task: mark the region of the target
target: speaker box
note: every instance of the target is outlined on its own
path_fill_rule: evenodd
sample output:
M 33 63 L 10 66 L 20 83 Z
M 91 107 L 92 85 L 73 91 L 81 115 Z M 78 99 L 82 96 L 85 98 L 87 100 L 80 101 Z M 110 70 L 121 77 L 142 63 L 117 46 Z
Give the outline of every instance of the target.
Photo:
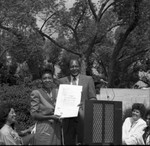
M 78 131 L 78 144 L 85 145 L 121 145 L 122 143 L 122 102 L 118 101 L 108 101 L 90 100 L 86 100 L 84 106 L 84 110 L 80 111 L 79 121 L 78 128 L 77 133 Z

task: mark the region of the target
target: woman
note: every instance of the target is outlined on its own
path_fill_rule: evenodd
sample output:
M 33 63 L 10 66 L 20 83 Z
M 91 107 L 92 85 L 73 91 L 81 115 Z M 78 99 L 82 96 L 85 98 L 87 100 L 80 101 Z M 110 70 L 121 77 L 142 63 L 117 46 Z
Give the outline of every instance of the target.
M 31 144 L 32 141 L 31 141 L 34 135 L 32 134 L 26 135 L 28 136 L 20 137 L 17 131 L 15 130 L 16 116 L 15 110 L 13 109 L 9 103 L 4 103 L 0 105 L 0 129 L 1 127 L 0 132 L 0 140 L 1 144 L 6 145 L 24 145 Z M 25 131 L 20 132 L 24 134 L 25 134 L 29 132 L 29 130 L 25 130 Z
M 56 102 L 57 89 L 55 88 L 54 87 L 54 83 L 53 74 L 52 70 L 48 69 L 45 68 L 42 72 L 41 77 L 42 82 L 42 86 L 40 89 L 34 90 L 32 91 L 31 96 L 31 113 L 32 117 L 36 120 L 36 127 L 34 141 L 34 145 L 61 145 L 61 124 L 58 116 L 54 115 L 55 102 Z
M 143 119 L 143 118 L 145 114 L 145 106 L 143 104 L 139 103 L 136 103 L 132 105 L 132 117 L 130 117 L 126 118 L 123 124 L 122 129 L 122 144 L 125 145 L 138 145 L 140 144 L 139 140 L 143 132 L 143 130 L 146 126 L 146 122 Z

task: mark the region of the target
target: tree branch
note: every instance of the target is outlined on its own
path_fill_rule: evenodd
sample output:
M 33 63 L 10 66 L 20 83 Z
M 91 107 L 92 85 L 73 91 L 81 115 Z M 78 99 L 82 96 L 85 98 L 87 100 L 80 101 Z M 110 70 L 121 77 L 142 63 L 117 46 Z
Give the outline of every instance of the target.
M 53 14 L 46 19 L 40 29 L 41 32 L 44 26 L 51 17 L 52 19 L 52 15 L 53 17 L 56 13 L 55 11 Z
M 76 30 L 79 24 L 82 19 L 82 18 L 84 15 L 87 7 L 85 6 L 82 12 L 82 14 L 79 18 L 76 24 L 75 29 Z
M 57 42 L 52 38 L 46 34 L 36 28 L 34 28 L 36 32 L 37 31 L 42 37 L 46 37 L 48 39 L 53 43 L 60 48 L 61 48 L 69 52 L 77 55 L 80 56 L 81 54 L 67 48 L 63 46 Z
M 108 5 L 105 9 L 103 8 L 101 12 L 99 10 L 98 18 L 98 22 L 99 22 L 104 14 L 110 7 L 116 3 L 117 2 L 112 2 L 112 3 Z M 108 1 L 107 0 L 107 2 L 108 2 Z M 105 5 L 104 6 L 105 8 Z M 104 9 L 104 10 L 103 11 L 103 9 Z
M 119 59 L 119 63 L 120 62 L 126 61 L 126 60 L 134 57 L 139 55 L 140 54 L 145 53 L 150 50 L 148 49 L 150 48 L 145 48 L 147 49 L 141 50 L 139 51 L 134 54 L 133 54 L 130 56 L 128 56 L 122 59 Z
M 66 26 L 70 28 L 73 32 L 73 34 L 75 38 L 78 48 L 79 51 L 80 49 L 80 44 L 79 39 L 77 35 L 76 29 L 74 29 L 71 25 L 67 24 L 64 24 L 64 26 Z
M 92 0 L 88 0 L 88 1 L 90 8 L 91 11 L 95 19 L 96 22 L 98 18 L 94 9 L 94 7 L 91 1 Z
M 121 26 L 125 24 L 121 23 L 118 23 L 114 25 L 113 25 L 109 28 L 107 30 L 105 34 L 104 34 L 99 38 L 95 41 L 95 44 L 97 44 L 101 42 L 104 38 L 108 32 L 109 32 L 114 28 L 118 26 Z
M 101 17 L 102 13 L 102 12 L 109 0 L 106 0 L 102 5 L 98 13 L 98 22 L 100 20 L 102 16 Z
M 1 24 L 0 23 L 0 28 L 5 30 L 13 34 L 20 40 L 24 37 L 19 33 L 18 34 L 18 30 L 12 28 L 6 27 Z
M 2 45 L 0 46 L 4 49 L 3 50 L 0 55 L 0 58 L 2 58 L 3 54 L 8 50 L 10 49 L 6 48 L 5 49 Z

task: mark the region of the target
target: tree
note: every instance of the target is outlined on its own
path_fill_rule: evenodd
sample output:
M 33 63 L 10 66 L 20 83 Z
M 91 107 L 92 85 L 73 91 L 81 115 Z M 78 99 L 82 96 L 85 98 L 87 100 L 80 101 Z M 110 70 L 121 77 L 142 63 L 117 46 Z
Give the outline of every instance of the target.
M 0 19 L 1 41 L 0 51 L 1 58 L 4 57 L 5 59 L 5 53 L 8 52 L 11 56 L 15 62 L 20 63 L 27 62 L 29 66 L 31 73 L 36 76 L 36 73 L 38 76 L 38 67 L 40 66 L 43 61 L 42 57 L 43 51 L 42 49 L 44 42 L 36 33 L 33 28 L 37 27 L 36 21 L 36 16 L 40 11 L 44 11 L 47 5 L 48 4 L 52 6 L 56 3 L 55 2 L 54 0 L 50 1 L 44 0 L 45 1 L 35 0 L 31 1 L 27 0 L 15 0 L 17 1 L 10 0 L 6 1 L 2 0 L 0 0 L 0 10 L 1 14 Z M 3 62 L 5 65 L 4 61 L 0 61 Z
M 48 17 L 47 18 L 44 22 L 43 25 L 46 25 L 46 26 L 48 30 L 49 26 L 45 24 L 47 23 L 48 24 L 53 22 L 58 27 L 55 27 L 56 32 L 60 33 L 64 35 L 64 44 L 60 43 L 49 34 L 42 31 L 42 29 L 37 30 L 41 35 L 41 36 L 45 37 L 51 41 L 56 45 L 62 49 L 66 50 L 66 51 L 79 56 L 81 59 L 83 64 L 82 65 L 82 73 L 92 75 L 92 73 L 91 69 L 93 64 L 92 57 L 93 52 L 95 52 L 95 45 L 102 43 L 103 39 L 105 38 L 107 33 L 113 28 L 111 24 L 112 24 L 112 21 L 116 20 L 115 16 L 111 15 L 112 17 L 103 23 L 105 12 L 107 12 L 112 5 L 112 3 L 107 3 L 110 1 L 104 1 L 102 2 L 98 11 L 98 14 L 96 14 L 97 10 L 95 5 L 93 4 L 91 0 L 85 0 L 87 1 L 80 0 L 82 1 L 76 1 L 73 7 L 68 11 L 64 8 L 62 8 L 59 12 L 55 12 Z
M 118 78 L 120 67 L 119 63 L 120 65 L 121 58 L 126 61 L 126 65 L 124 65 L 124 69 L 121 71 L 125 71 L 123 70 L 128 68 L 127 67 L 131 65 L 136 61 L 137 61 L 137 58 L 139 58 L 139 54 L 148 52 L 147 51 L 147 48 L 141 49 L 140 47 L 136 46 L 135 47 L 135 42 L 136 44 L 138 40 L 135 41 L 135 35 L 133 35 L 133 34 L 138 26 L 142 17 L 140 17 L 142 13 L 144 7 L 143 6 L 142 0 L 126 1 L 122 1 L 124 0 L 118 2 L 120 3 L 118 8 L 119 9 L 118 13 L 119 19 L 121 19 L 124 24 L 123 31 L 120 33 L 112 55 L 109 71 L 110 76 L 109 77 L 109 87 L 114 87 L 118 85 L 121 81 L 119 80 L 122 80 Z M 129 49 L 129 48 L 126 43 L 126 47 L 124 47 L 125 43 L 131 33 L 134 41 L 134 46 L 133 48 L 130 46 L 132 49 Z M 130 50 L 130 55 L 128 54 L 127 56 L 127 52 Z M 121 4 L 122 6 L 121 8 L 120 6 Z M 116 8 L 118 6 L 117 4 Z M 141 37 L 140 34 L 139 36 Z M 131 54 L 132 51 L 132 56 Z M 134 51 L 134 56 L 133 54 Z M 138 53 L 137 51 L 138 49 Z M 135 52 L 136 50 L 136 54 Z M 124 13 L 125 12 L 127 13 Z M 128 41 L 129 43 L 129 40 Z M 128 51 L 127 50 L 128 48 Z
M 9 1 L 0 0 L 1 7 L 0 26 L 1 33 L 0 35 L 2 42 L 0 46 L 0 55 L 3 56 L 8 51 L 12 56 L 14 61 L 21 63 L 26 62 L 28 63 L 30 70 L 34 75 L 38 74 L 44 58 L 45 54 L 48 56 L 49 60 L 53 65 L 58 63 L 59 64 L 63 74 L 67 74 L 67 70 L 65 69 L 67 62 L 67 58 L 76 55 L 80 57 L 82 62 L 82 73 L 84 74 L 93 75 L 93 67 L 97 68 L 98 72 L 103 74 L 109 82 L 109 87 L 119 87 L 122 82 L 128 82 L 127 74 L 134 70 L 134 64 L 142 58 L 148 50 L 149 44 L 149 37 L 148 24 L 149 13 L 148 8 L 149 4 L 149 0 L 103 0 L 96 4 L 91 0 L 76 0 L 72 8 L 66 10 L 64 0 L 59 1 L 55 0 L 47 1 L 49 0 L 35 0 L 31 1 L 25 0 L 7 0 Z M 37 25 L 36 20 L 40 18 L 43 23 L 39 29 Z M 144 26 L 140 25 L 144 23 Z M 44 53 L 45 49 L 47 53 Z M 141 15 L 145 17 L 140 17 Z

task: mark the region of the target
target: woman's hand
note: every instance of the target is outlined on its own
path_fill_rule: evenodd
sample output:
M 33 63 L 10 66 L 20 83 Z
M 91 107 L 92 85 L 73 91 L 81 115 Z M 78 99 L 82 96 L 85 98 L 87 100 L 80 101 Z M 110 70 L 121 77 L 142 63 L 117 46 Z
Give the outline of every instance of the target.
M 47 108 L 43 110 L 42 113 L 44 115 L 53 115 L 54 113 L 54 109 Z
M 28 134 L 31 134 L 32 129 L 34 128 L 34 125 L 32 126 L 27 129 L 20 131 L 19 134 L 20 136 L 24 136 Z
M 82 110 L 83 110 L 83 103 L 82 101 L 79 105 L 78 103 L 78 107 Z
M 52 115 L 52 119 L 56 121 L 60 121 L 59 122 L 61 121 L 60 116 L 56 115 Z

